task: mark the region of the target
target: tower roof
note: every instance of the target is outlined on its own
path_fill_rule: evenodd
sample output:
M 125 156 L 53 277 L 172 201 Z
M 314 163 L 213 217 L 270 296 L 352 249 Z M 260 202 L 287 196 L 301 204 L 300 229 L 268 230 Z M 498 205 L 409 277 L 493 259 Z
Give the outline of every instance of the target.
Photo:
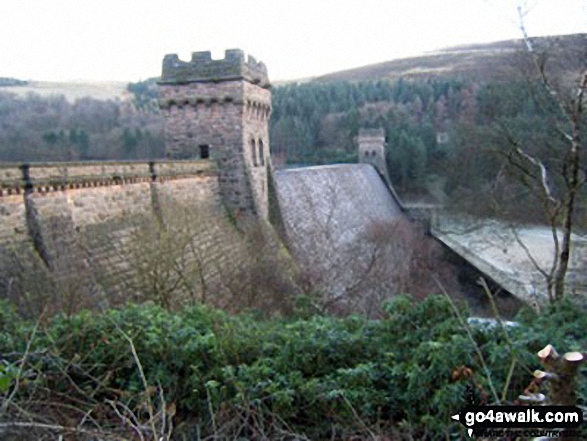
M 210 51 L 196 52 L 192 53 L 192 60 L 187 62 L 180 60 L 177 54 L 169 54 L 164 57 L 162 69 L 162 75 L 159 84 L 183 84 L 195 82 L 214 82 L 234 80 L 245 80 L 264 88 L 269 88 L 270 84 L 266 66 L 250 55 L 246 60 L 244 51 L 237 49 L 230 49 L 225 51 L 225 58 L 217 60 L 212 59 Z
M 385 138 L 385 130 L 382 128 L 360 128 L 359 131 L 359 135 L 358 133 L 359 140 L 362 138 Z

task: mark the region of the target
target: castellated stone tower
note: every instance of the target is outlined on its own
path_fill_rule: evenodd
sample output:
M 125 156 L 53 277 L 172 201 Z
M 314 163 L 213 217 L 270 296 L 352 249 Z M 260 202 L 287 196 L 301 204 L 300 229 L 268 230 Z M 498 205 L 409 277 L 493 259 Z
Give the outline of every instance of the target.
M 270 83 L 265 65 L 250 56 L 246 60 L 242 49 L 226 50 L 224 59 L 212 60 L 210 52 L 194 52 L 190 62 L 181 61 L 176 54 L 164 56 L 162 74 L 159 84 L 160 106 L 166 119 L 165 137 L 167 157 L 173 159 L 214 159 L 218 164 L 221 195 L 229 210 L 237 216 L 244 214 L 266 219 L 268 211 L 267 169 L 270 164 L 269 135 L 268 123 L 271 111 L 271 100 Z
M 373 165 L 391 188 L 391 182 L 388 172 L 385 151 L 385 132 L 383 128 L 375 129 L 370 129 L 360 128 L 358 137 L 359 157 L 359 163 L 367 163 Z

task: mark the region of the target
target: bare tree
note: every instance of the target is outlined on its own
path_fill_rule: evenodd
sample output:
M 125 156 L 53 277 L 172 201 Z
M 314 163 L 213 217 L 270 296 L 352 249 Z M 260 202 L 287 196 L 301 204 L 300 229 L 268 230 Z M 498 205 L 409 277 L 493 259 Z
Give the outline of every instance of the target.
M 180 305 L 209 302 L 213 273 L 213 260 L 215 240 L 222 232 L 223 225 L 213 225 L 209 218 L 211 207 L 203 206 L 188 206 L 172 200 L 166 201 L 163 210 L 167 215 L 163 216 L 148 216 L 138 219 L 128 228 L 126 241 L 119 249 L 121 264 L 128 275 L 118 289 L 124 291 L 125 297 L 141 301 L 149 300 L 168 309 L 176 308 Z
M 383 302 L 399 294 L 410 294 L 419 299 L 436 292 L 438 288 L 432 277 L 433 273 L 438 275 L 452 292 L 460 291 L 453 269 L 443 258 L 441 247 L 400 214 L 385 219 L 381 213 L 358 212 L 349 206 L 353 202 L 342 188 L 324 178 L 319 187 L 306 182 L 297 182 L 299 199 L 293 217 L 289 219 L 287 228 L 294 254 L 299 262 L 306 279 L 305 290 L 311 296 L 315 309 L 336 314 L 361 313 L 373 317 L 381 316 Z
M 265 225 L 250 224 L 244 231 L 238 231 L 217 205 L 204 202 L 188 205 L 179 201 L 165 200 L 162 209 L 162 216 L 137 219 L 124 235 L 128 238 L 119 248 L 119 261 L 126 275 L 121 285 L 109 291 L 119 291 L 123 297 L 122 302 L 132 299 L 136 301 L 151 301 L 168 309 L 176 309 L 188 304 L 206 304 L 236 312 L 248 309 L 255 309 L 271 315 L 287 312 L 293 306 L 293 298 L 297 292 L 292 260 L 284 251 L 283 246 Z
M 581 70 L 569 84 L 563 79 L 558 79 L 548 71 L 548 54 L 535 46 L 526 29 L 525 20 L 529 11 L 525 2 L 519 2 L 518 7 L 519 25 L 526 48 L 536 73 L 535 84 L 546 93 L 558 114 L 556 126 L 559 135 L 566 143 L 566 149 L 560 152 L 556 158 L 546 158 L 524 142 L 523 138 L 506 131 L 510 147 L 507 153 L 507 164 L 514 169 L 523 185 L 531 191 L 540 202 L 547 222 L 551 230 L 554 248 L 551 268 L 538 268 L 546 280 L 550 302 L 565 297 L 565 281 L 568 273 L 572 247 L 573 232 L 576 227 L 577 206 L 581 188 L 585 182 L 584 160 L 582 156 L 584 148 L 584 137 L 587 124 L 584 110 L 587 85 L 587 54 L 584 48 L 577 53 L 574 62 L 579 64 Z
M 492 85 L 484 97 L 488 124 L 468 141 L 486 146 L 475 145 L 477 158 L 481 158 L 487 170 L 498 170 L 493 181 L 488 175 L 481 190 L 471 190 L 472 186 L 465 188 L 456 205 L 466 206 L 466 213 L 479 217 L 480 222 L 467 220 L 469 231 L 454 232 L 447 221 L 439 234 L 463 236 L 458 240 L 465 250 L 474 254 L 504 276 L 508 283 L 517 284 L 524 296 L 538 307 L 545 301 L 554 302 L 573 292 L 584 292 L 587 286 L 581 275 L 587 265 L 587 242 L 583 236 L 586 224 L 587 194 L 585 187 L 585 164 L 584 153 L 587 119 L 584 108 L 587 83 L 587 37 L 583 34 L 575 36 L 530 38 L 526 26 L 532 6 L 523 0 L 516 0 L 517 16 L 514 21 L 521 33 L 520 50 L 511 65 L 517 74 L 512 76 L 512 83 Z M 464 223 L 461 214 L 456 223 Z M 492 249 L 485 253 L 484 245 Z

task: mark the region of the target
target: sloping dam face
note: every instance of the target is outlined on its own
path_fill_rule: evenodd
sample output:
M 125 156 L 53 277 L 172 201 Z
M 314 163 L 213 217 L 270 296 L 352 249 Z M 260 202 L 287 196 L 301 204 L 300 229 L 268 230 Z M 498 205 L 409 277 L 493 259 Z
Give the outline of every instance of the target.
M 401 222 L 406 229 L 405 217 L 400 207 L 374 168 L 367 164 L 346 164 L 275 171 L 275 177 L 277 194 L 287 238 L 294 256 L 308 275 L 314 288 L 335 301 L 345 298 L 350 302 L 349 307 L 358 307 L 368 313 L 369 305 L 363 304 L 357 298 L 367 299 L 369 292 L 385 293 L 393 289 L 395 270 L 403 258 L 401 250 L 391 253 L 385 250 L 393 247 L 389 240 Z

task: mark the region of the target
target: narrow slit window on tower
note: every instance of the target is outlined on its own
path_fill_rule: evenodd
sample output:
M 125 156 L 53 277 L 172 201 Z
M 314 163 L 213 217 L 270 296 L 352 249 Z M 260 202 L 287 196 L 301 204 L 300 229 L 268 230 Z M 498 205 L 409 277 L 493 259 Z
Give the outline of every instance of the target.
M 259 139 L 258 143 L 259 157 L 259 161 L 261 166 L 263 166 L 265 165 L 264 152 L 264 146 L 263 141 Z
M 200 159 L 208 159 L 209 157 L 210 152 L 209 151 L 209 145 L 205 144 L 201 144 L 203 145 L 199 145 L 200 155 Z
M 257 157 L 256 144 L 254 139 L 251 139 L 250 144 L 251 153 L 253 165 L 256 166 L 258 165 Z

